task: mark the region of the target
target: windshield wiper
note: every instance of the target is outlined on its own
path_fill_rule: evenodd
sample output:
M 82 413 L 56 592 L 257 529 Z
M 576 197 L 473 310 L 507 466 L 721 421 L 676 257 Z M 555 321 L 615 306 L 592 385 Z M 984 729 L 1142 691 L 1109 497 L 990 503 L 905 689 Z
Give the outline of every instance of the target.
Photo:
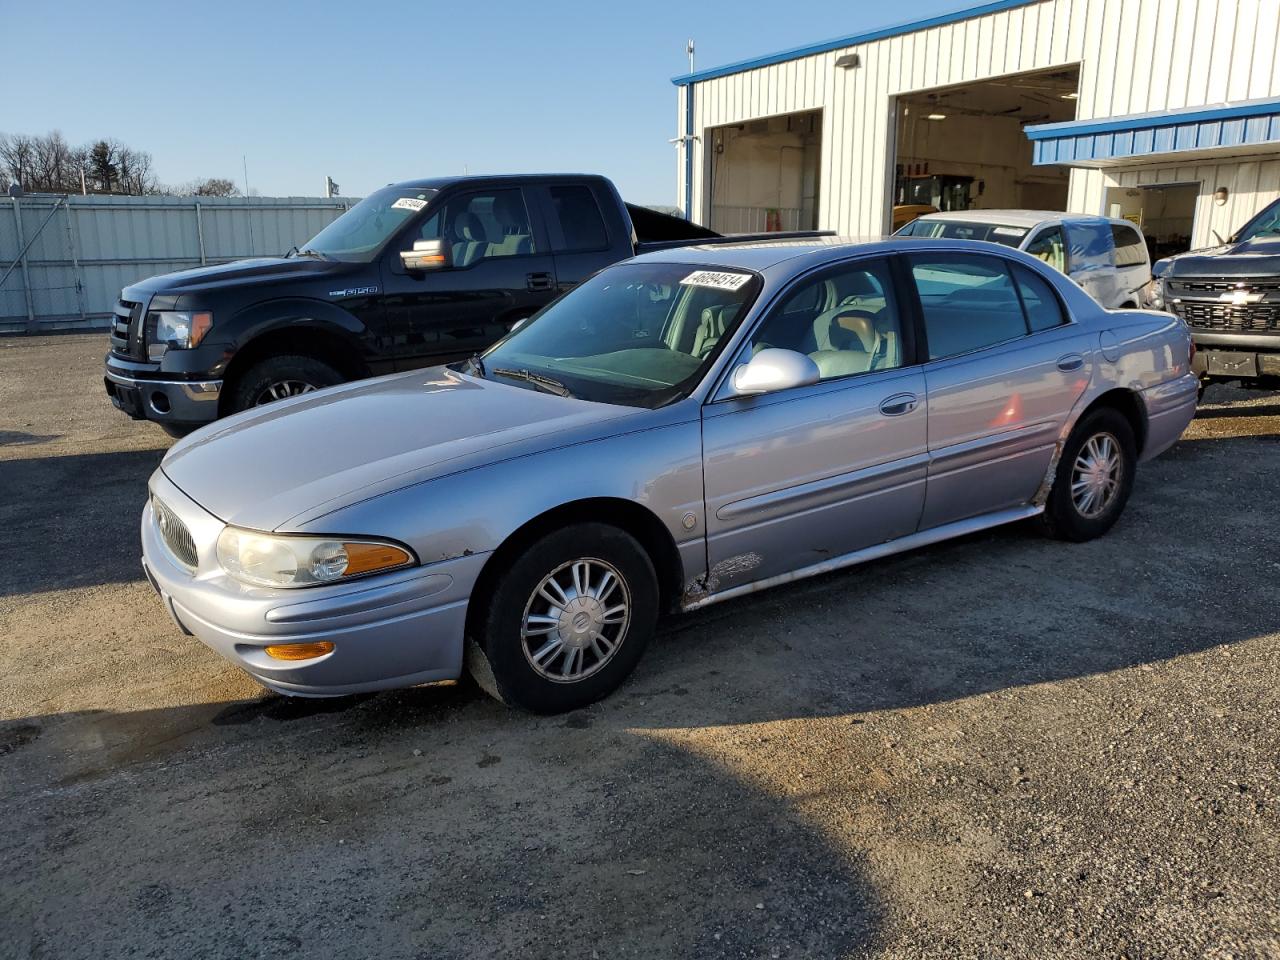
M 334 258 L 327 254 L 310 248 L 304 248 L 306 249 L 297 250 L 297 255 L 303 257 L 314 257 L 326 260 L 333 260 Z
M 570 397 L 571 393 L 564 384 L 552 378 L 534 373 L 527 369 L 495 368 L 492 372 L 496 375 L 528 382 L 542 390 L 562 397 Z

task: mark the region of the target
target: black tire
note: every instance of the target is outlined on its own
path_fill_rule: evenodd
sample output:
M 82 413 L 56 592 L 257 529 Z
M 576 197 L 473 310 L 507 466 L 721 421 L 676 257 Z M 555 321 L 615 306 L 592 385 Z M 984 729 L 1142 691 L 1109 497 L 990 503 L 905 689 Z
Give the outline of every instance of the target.
M 639 543 L 623 530 L 601 523 L 580 523 L 549 533 L 522 551 L 498 578 L 490 595 L 473 597 L 482 606 L 467 645 L 467 667 L 476 681 L 487 692 L 504 703 L 539 713 L 557 713 L 576 709 L 601 699 L 620 685 L 636 666 L 655 630 L 660 596 L 653 564 Z M 591 643 L 589 634 L 562 634 L 561 629 L 525 639 L 523 629 L 527 612 L 536 617 L 555 612 L 554 608 L 538 613 L 545 601 L 538 591 L 552 574 L 572 578 L 572 565 L 586 561 L 601 575 L 588 581 L 589 587 L 598 589 L 609 566 L 621 581 L 604 594 L 601 612 L 625 598 L 630 619 L 624 624 L 600 626 L 599 643 L 575 652 L 577 643 Z M 552 680 L 546 674 L 562 673 L 566 662 L 583 664 L 581 678 Z M 546 656 L 541 673 L 531 660 L 543 647 L 557 643 L 564 649 Z M 564 621 L 572 631 L 598 629 L 567 615 L 573 610 L 562 602 Z M 604 657 L 599 654 L 613 639 L 612 648 Z M 578 616 L 588 611 L 584 598 Z
M 1116 523 L 1123 511 L 1133 487 L 1137 461 L 1136 443 L 1132 426 L 1124 415 L 1112 408 L 1101 408 L 1086 415 L 1073 429 L 1064 446 L 1042 519 L 1046 533 L 1054 538 L 1074 542 L 1084 542 L 1102 536 Z M 1083 511 L 1071 493 L 1078 459 L 1094 437 L 1112 439 L 1117 449 L 1119 468 L 1118 482 L 1111 497 L 1095 516 Z
M 298 384 L 317 389 L 342 383 L 345 379 L 340 372 L 321 360 L 303 355 L 279 355 L 260 360 L 235 379 L 231 392 L 229 412 L 239 412 L 269 402 L 263 398 L 276 386 L 286 384 Z
M 162 423 L 158 424 L 169 437 L 175 439 L 180 439 L 185 437 L 196 430 L 199 425 L 193 424 L 183 424 Z

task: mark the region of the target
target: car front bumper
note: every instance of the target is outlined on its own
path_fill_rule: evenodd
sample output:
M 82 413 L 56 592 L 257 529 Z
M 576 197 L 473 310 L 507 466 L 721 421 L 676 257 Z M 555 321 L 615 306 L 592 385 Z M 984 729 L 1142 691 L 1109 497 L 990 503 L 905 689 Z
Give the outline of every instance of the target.
M 222 573 L 215 556 L 217 536 L 225 524 L 203 510 L 157 470 L 150 489 L 187 526 L 200 558 L 194 570 L 181 563 L 162 539 L 150 503 L 144 508 L 141 524 L 144 571 L 176 624 L 275 692 L 301 696 L 337 696 L 459 678 L 462 668 L 465 619 L 471 589 L 488 554 L 477 554 L 348 583 L 291 590 L 260 589 L 243 585 Z M 307 661 L 279 661 L 265 653 L 269 644 L 333 642 L 333 651 Z
M 223 384 L 222 379 L 182 380 L 166 378 L 158 373 L 158 365 L 125 361 L 108 354 L 104 372 L 104 387 L 114 406 L 134 419 L 145 419 L 178 425 L 199 425 L 214 421 L 218 417 L 219 400 Z

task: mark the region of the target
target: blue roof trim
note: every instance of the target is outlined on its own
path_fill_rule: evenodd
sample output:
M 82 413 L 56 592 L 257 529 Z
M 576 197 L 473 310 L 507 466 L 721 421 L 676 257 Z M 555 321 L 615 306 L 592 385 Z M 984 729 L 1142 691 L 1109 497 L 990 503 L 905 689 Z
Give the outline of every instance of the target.
M 1219 107 L 1195 107 L 1155 113 L 1136 114 L 1091 121 L 1071 121 L 1051 124 L 1029 125 L 1023 129 L 1029 139 L 1035 141 L 1066 136 L 1120 132 L 1150 129 L 1188 123 L 1213 122 L 1270 115 L 1280 112 L 1280 97 L 1241 102 L 1233 105 L 1225 104 Z
M 1209 108 L 1199 107 L 1161 113 L 1141 114 L 1096 121 L 1083 121 L 1029 126 L 1024 130 L 1033 145 L 1033 164 L 1041 165 L 1099 166 L 1107 162 L 1146 156 L 1280 143 L 1280 97 Z
M 937 26 L 943 26 L 986 15 L 1035 4 L 1045 0 L 994 0 L 980 5 L 926 19 L 899 24 L 864 33 L 834 39 L 734 63 L 703 71 L 672 77 L 672 83 L 678 87 L 821 53 L 911 33 Z

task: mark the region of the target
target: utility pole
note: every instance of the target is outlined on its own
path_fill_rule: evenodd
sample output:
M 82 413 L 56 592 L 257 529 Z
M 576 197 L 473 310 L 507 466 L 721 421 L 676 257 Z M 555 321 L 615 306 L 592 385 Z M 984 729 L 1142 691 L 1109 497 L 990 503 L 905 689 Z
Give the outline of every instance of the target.
M 249 198 L 250 194 L 249 179 L 247 173 L 247 156 L 242 154 L 242 161 L 244 185 L 245 196 Z

